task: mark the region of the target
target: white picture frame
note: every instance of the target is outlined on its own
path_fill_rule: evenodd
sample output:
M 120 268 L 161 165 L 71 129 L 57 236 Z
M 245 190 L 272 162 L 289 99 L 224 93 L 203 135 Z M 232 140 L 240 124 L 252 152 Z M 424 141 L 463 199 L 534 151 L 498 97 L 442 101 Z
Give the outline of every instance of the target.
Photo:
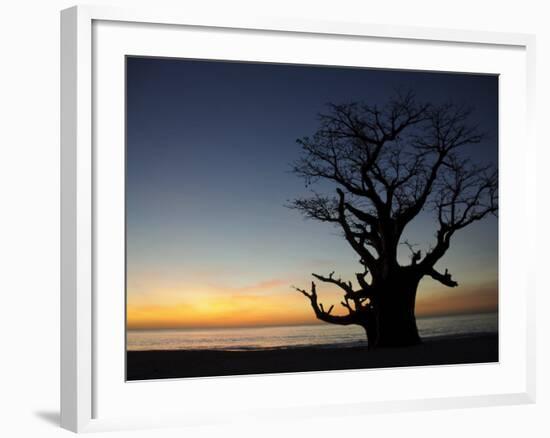
M 386 26 L 360 23 L 317 22 L 308 20 L 246 17 L 228 23 L 222 16 L 195 16 L 189 11 L 133 10 L 79 5 L 61 12 L 61 403 L 61 426 L 76 432 L 210 423 L 214 415 L 219 423 L 247 418 L 266 419 L 320 415 L 360 415 L 372 412 L 527 403 L 535 401 L 535 337 L 534 282 L 529 259 L 525 259 L 511 272 L 505 269 L 512 263 L 510 248 L 526 248 L 523 254 L 532 254 L 536 233 L 534 215 L 528 215 L 527 209 L 507 206 L 507 191 L 519 197 L 526 206 L 535 206 L 535 143 L 533 135 L 535 37 L 528 35 Z M 119 351 L 124 310 L 124 291 L 106 307 L 106 300 L 97 297 L 107 287 L 118 288 L 119 272 L 110 273 L 103 267 L 105 251 L 101 236 L 109 234 L 113 242 L 120 240 L 121 215 L 116 209 L 117 197 L 110 197 L 102 187 L 106 178 L 116 186 L 124 174 L 116 155 L 106 165 L 105 154 L 120 147 L 120 122 L 124 117 L 121 96 L 124 77 L 120 77 L 121 54 L 155 54 L 159 56 L 178 56 L 179 47 L 173 47 L 160 35 L 184 29 L 182 39 L 198 31 L 206 43 L 195 45 L 188 57 L 263 60 L 263 51 L 273 40 L 335 38 L 338 45 L 370 43 L 396 47 L 404 55 L 390 64 L 381 56 L 376 66 L 416 69 L 437 69 L 405 56 L 404 46 L 424 51 L 446 51 L 449 44 L 468 57 L 468 51 L 479 51 L 467 61 L 454 61 L 458 70 L 461 62 L 480 63 L 464 71 L 492 72 L 517 81 L 515 94 L 501 100 L 501 135 L 504 146 L 521 137 L 521 151 L 505 147 L 500 160 L 503 226 L 501 230 L 500 283 L 505 292 L 501 297 L 501 350 L 506 353 L 511 342 L 518 346 L 515 357 L 505 354 L 496 368 L 456 366 L 450 372 L 438 367 L 411 370 L 357 371 L 257 376 L 187 380 L 186 393 L 218 394 L 219 401 L 206 410 L 204 402 L 172 404 L 172 410 L 163 403 L 141 407 L 131 403 L 139 393 L 149 400 L 163 395 L 169 404 L 181 388 L 181 381 L 126 383 L 120 380 L 120 365 L 124 351 Z M 292 388 L 314 389 L 323 378 L 329 395 L 349 377 L 356 378 L 359 371 L 370 382 L 375 394 L 326 398 L 315 392 L 299 391 L 292 405 L 286 402 L 285 391 Z M 408 392 L 397 390 L 385 394 L 373 384 L 373 378 L 423 382 L 428 379 L 449 381 L 450 373 L 456 381 L 454 389 L 435 385 L 425 393 L 413 386 Z M 250 41 L 250 49 L 234 46 L 230 49 L 208 44 L 207 38 L 220 32 L 230 32 L 241 41 Z M 276 62 L 298 62 L 300 53 L 279 55 L 274 51 L 264 59 Z M 511 160 L 519 164 L 513 185 L 507 167 Z M 269 401 L 257 399 L 257 387 L 271 391 Z M 513 335 L 509 316 L 513 312 L 518 312 L 518 328 Z M 229 401 L 222 394 L 237 389 L 243 394 Z M 519 221 L 525 225 L 521 238 L 512 230 Z M 522 117 L 513 128 L 504 123 L 512 116 Z M 115 101 L 106 103 L 101 90 L 117 96 Z M 343 65 L 344 59 L 332 54 L 334 64 Z M 117 258 L 121 245 L 107 252 Z M 447 72 L 443 53 L 438 65 Z M 515 292 L 513 309 L 507 289 Z M 467 379 L 480 387 L 474 390 L 466 384 Z M 504 80 L 502 93 L 512 86 Z M 145 27 L 152 33 L 141 39 Z M 117 332 L 112 341 L 105 334 Z M 253 42 L 261 38 L 265 47 Z M 104 152 L 97 154 L 98 143 Z M 248 56 L 238 53 L 249 49 Z M 107 118 L 113 126 L 105 127 Z M 313 59 L 305 63 L 323 62 Z

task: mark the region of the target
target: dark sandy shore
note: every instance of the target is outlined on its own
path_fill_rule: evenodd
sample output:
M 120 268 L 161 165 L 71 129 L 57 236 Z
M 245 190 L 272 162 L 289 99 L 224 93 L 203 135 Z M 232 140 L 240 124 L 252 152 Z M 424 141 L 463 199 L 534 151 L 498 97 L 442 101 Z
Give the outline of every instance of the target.
M 402 348 L 391 348 L 369 351 L 361 347 L 335 348 L 306 347 L 248 351 L 183 350 L 173 351 L 127 351 L 127 380 L 139 380 L 169 378 L 197 377 L 291 372 L 410 366 L 498 362 L 498 336 L 494 334 L 467 337 L 449 337 L 427 340 L 418 346 Z

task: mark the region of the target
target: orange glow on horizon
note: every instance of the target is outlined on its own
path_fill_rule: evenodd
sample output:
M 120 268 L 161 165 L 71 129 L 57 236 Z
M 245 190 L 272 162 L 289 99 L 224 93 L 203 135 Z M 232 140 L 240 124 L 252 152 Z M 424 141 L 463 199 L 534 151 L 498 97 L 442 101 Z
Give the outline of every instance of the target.
M 273 325 L 300 324 L 316 321 L 311 315 L 311 309 L 301 298 L 286 294 L 261 296 L 255 295 L 210 295 L 196 300 L 170 305 L 128 305 L 127 322 L 129 329 L 144 328 L 184 328 L 207 327 L 227 327 Z
M 238 288 L 207 288 L 192 292 L 188 289 L 159 291 L 142 298 L 128 294 L 127 328 L 134 329 L 199 328 L 313 324 L 319 322 L 315 317 L 308 301 L 300 294 L 290 289 L 288 282 L 280 280 L 269 280 L 250 286 Z M 498 293 L 496 285 L 464 286 L 454 290 L 435 288 L 425 285 L 420 287 L 416 305 L 417 317 L 467 313 L 478 313 L 496 311 L 498 307 Z M 323 286 L 319 293 L 320 299 L 326 306 L 335 305 L 333 314 L 345 314 L 346 310 L 340 305 L 341 295 L 336 289 Z
M 421 292 L 417 298 L 415 313 L 417 317 L 428 316 L 458 314 L 494 312 L 498 310 L 498 289 L 496 284 L 476 287 L 471 287 L 465 288 L 456 292 L 443 289 L 440 293 L 423 296 Z

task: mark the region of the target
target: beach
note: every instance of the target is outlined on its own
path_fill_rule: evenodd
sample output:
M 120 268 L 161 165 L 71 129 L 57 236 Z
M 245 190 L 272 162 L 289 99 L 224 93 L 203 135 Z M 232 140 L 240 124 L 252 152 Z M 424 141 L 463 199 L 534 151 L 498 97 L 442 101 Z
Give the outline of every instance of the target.
M 443 336 L 426 339 L 419 345 L 401 348 L 387 348 L 369 351 L 363 346 L 344 347 L 324 346 L 273 348 L 250 350 L 173 350 L 127 351 L 127 381 L 172 378 L 199 377 L 276 373 L 357 369 L 433 365 L 443 365 L 498 362 L 498 334 L 478 334 L 469 336 Z

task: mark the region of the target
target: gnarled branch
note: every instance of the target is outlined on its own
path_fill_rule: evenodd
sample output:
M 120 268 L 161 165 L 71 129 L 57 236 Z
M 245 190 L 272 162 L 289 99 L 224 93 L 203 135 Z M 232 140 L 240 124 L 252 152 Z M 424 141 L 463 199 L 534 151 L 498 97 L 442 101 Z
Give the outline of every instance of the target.
M 455 287 L 459 285 L 456 281 L 452 280 L 451 275 L 452 274 L 448 273 L 448 270 L 446 269 L 444 274 L 439 273 L 439 272 L 432 268 L 427 271 L 427 275 L 438 281 L 442 284 L 449 287 Z
M 343 316 L 336 315 L 332 315 L 331 312 L 335 306 L 331 305 L 327 312 L 324 310 L 324 306 L 318 302 L 318 297 L 317 295 L 315 282 L 312 281 L 310 293 L 303 289 L 296 287 L 293 288 L 301 293 L 309 299 L 312 307 L 317 318 L 322 321 L 334 324 L 341 325 L 348 325 L 357 323 L 357 320 L 355 316 L 355 313 Z
M 354 293 L 353 288 L 351 282 L 347 282 L 347 283 L 343 281 L 339 278 L 337 279 L 333 277 L 334 273 L 334 271 L 332 271 L 329 275 L 328 277 L 323 276 L 318 274 L 312 273 L 312 277 L 313 276 L 319 280 L 325 282 L 337 285 L 339 287 L 344 290 L 347 294 L 352 294 Z

